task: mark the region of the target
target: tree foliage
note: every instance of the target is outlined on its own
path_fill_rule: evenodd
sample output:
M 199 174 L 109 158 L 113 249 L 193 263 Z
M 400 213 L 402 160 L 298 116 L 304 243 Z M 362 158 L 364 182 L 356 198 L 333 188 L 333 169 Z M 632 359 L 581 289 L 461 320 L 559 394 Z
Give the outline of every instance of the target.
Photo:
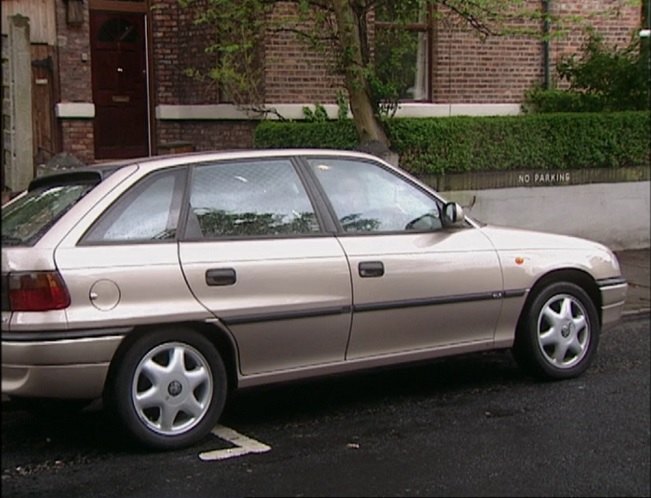
M 369 24 L 377 14 L 397 25 L 412 23 L 433 7 L 443 15 L 455 17 L 482 36 L 498 33 L 498 25 L 508 16 L 519 16 L 526 3 L 522 0 L 426 0 L 242 0 L 178 0 L 182 6 L 195 12 L 195 23 L 211 27 L 206 42 L 206 53 L 216 55 L 214 66 L 206 74 L 189 67 L 186 73 L 195 77 L 209 78 L 217 82 L 228 99 L 241 106 L 261 112 L 273 111 L 264 105 L 264 69 L 262 62 L 265 37 L 280 32 L 291 32 L 304 41 L 308 48 L 321 52 L 330 63 L 333 72 L 341 76 L 349 98 L 350 106 L 361 143 L 377 141 L 389 144 L 380 119 L 381 113 L 392 110 L 408 84 L 400 68 L 402 59 L 413 56 L 414 40 L 405 35 L 408 31 L 395 30 L 378 47 L 383 65 L 376 65 L 373 58 L 375 47 L 371 45 Z M 273 10 L 278 7 L 285 9 L 283 17 L 274 17 Z M 287 17 L 286 12 L 294 12 L 292 17 Z
M 360 144 L 379 143 L 386 147 L 389 143 L 381 117 L 395 111 L 398 101 L 410 93 L 414 95 L 412 76 L 405 74 L 404 67 L 409 62 L 414 65 L 420 41 L 412 26 L 423 22 L 426 16 L 445 22 L 448 27 L 471 30 L 481 37 L 509 34 L 541 36 L 542 13 L 527 0 L 239 0 L 179 0 L 182 6 L 196 13 L 195 22 L 210 28 L 206 41 L 206 52 L 216 55 L 216 64 L 206 75 L 190 68 L 187 73 L 196 77 L 208 77 L 217 82 L 224 93 L 235 104 L 264 113 L 275 111 L 264 103 L 264 40 L 278 33 L 292 33 L 305 43 L 306 48 L 320 52 L 329 63 L 333 72 L 341 77 L 342 84 L 346 91 Z M 373 30 L 371 23 L 379 19 L 392 24 L 396 29 Z M 282 16 L 274 16 L 274 9 L 282 9 Z M 616 5 L 627 0 L 615 0 Z
M 199 79 L 213 81 L 219 86 L 223 99 L 248 107 L 254 110 L 260 108 L 264 101 L 263 86 L 264 71 L 261 48 L 264 38 L 266 23 L 269 7 L 266 2 L 259 0 L 239 0 L 235 3 L 231 0 L 178 0 L 181 6 L 192 11 L 194 15 L 194 23 L 210 29 L 202 31 L 206 36 L 204 49 L 207 56 L 212 56 L 213 63 L 209 70 L 203 72 L 194 67 L 185 68 L 186 75 Z

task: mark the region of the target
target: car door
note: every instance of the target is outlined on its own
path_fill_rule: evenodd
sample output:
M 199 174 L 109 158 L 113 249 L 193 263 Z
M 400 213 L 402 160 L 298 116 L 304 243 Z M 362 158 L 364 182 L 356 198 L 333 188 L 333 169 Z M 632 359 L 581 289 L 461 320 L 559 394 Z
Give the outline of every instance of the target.
M 343 361 L 351 323 L 351 287 L 349 270 L 343 250 L 333 235 L 325 233 L 312 201 L 292 160 L 284 157 L 260 160 L 223 161 L 196 165 L 192 172 L 185 238 L 180 244 L 180 261 L 189 286 L 198 300 L 228 327 L 237 343 L 241 374 L 248 375 Z
M 365 160 L 320 157 L 308 159 L 309 169 L 314 174 L 330 202 L 333 214 L 339 221 L 341 232 L 338 238 L 348 258 L 353 288 L 353 323 L 346 358 L 352 359 L 467 344 L 491 343 L 501 305 L 502 277 L 496 252 L 483 234 L 475 228 L 445 228 L 441 222 L 442 203 L 417 185 L 380 164 Z
M 186 284 L 178 258 L 177 227 L 186 184 L 187 167 L 177 167 L 146 173 L 124 192 L 120 189 L 111 192 L 90 209 L 84 219 L 74 227 L 55 251 L 56 263 L 71 293 L 71 306 L 65 311 L 69 321 L 80 327 L 115 327 L 128 325 L 205 319 L 209 314 L 195 299 Z M 88 227 L 87 219 L 95 220 Z

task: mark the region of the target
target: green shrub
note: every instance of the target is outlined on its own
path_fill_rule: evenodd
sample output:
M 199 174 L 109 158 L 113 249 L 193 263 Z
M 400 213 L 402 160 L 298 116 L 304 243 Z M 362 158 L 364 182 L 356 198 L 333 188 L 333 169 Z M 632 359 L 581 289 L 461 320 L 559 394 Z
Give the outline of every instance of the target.
M 415 173 L 435 174 L 480 171 L 531 169 L 570 169 L 639 166 L 649 165 L 650 156 L 649 137 L 651 133 L 649 112 L 612 112 L 614 113 L 545 114 L 499 117 L 462 117 L 389 119 L 386 123 L 393 150 L 399 154 L 401 167 Z M 357 143 L 352 121 L 332 121 L 324 123 L 305 123 L 264 121 L 257 126 L 255 137 L 256 146 L 262 148 L 316 147 L 354 150 Z
M 357 144 L 357 139 L 354 125 L 351 120 L 342 121 L 314 122 L 286 122 L 264 121 L 257 126 L 255 132 L 255 145 L 259 148 L 298 148 L 311 147 L 353 150 Z
M 325 122 L 329 120 L 328 115 L 326 109 L 320 103 L 316 103 L 313 111 L 309 106 L 304 106 L 302 110 L 305 121 L 310 122 Z
M 530 113 L 534 112 L 543 113 L 574 112 L 600 112 L 604 110 L 604 103 L 603 99 L 596 95 L 569 90 L 547 89 L 536 87 L 525 92 L 525 99 L 522 108 L 525 113 Z
M 562 58 L 556 67 L 561 80 L 567 82 L 569 88 L 564 90 L 535 88 L 525 93 L 524 112 L 588 112 L 642 110 L 648 109 L 649 101 L 649 60 L 648 47 L 642 47 L 640 37 L 634 37 L 627 47 L 620 48 L 607 46 L 604 42 L 602 36 L 591 30 L 579 56 L 573 55 Z

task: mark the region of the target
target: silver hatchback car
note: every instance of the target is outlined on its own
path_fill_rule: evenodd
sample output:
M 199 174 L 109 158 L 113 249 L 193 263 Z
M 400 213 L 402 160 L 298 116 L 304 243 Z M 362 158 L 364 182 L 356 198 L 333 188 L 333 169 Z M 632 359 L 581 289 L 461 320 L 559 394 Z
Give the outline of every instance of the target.
M 137 440 L 155 448 L 177 448 L 194 443 L 209 433 L 221 414 L 228 390 L 486 350 L 511 348 L 518 363 L 533 376 L 560 380 L 583 374 L 595 356 L 600 330 L 619 320 L 628 289 L 614 254 L 602 245 L 577 238 L 481 225 L 465 216 L 461 208 L 402 171 L 366 154 L 319 150 L 257 151 L 155 157 L 94 166 L 35 179 L 26 191 L 2 208 L 2 393 L 16 398 L 103 399 Z

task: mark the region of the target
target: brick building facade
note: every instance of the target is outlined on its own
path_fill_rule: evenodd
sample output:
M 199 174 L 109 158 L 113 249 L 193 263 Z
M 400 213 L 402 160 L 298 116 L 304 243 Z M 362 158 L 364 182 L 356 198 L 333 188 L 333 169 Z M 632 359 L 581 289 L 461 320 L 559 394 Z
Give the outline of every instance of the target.
M 142 125 L 146 143 L 141 145 L 145 155 L 173 151 L 184 147 L 199 150 L 251 147 L 256 120 L 228 102 L 220 101 L 220 92 L 215 86 L 199 82 L 187 76 L 184 70 L 192 66 L 207 68 L 211 61 L 203 51 L 206 38 L 205 27 L 194 24 L 192 12 L 179 6 L 178 0 L 53 0 L 49 2 L 2 0 L 3 11 L 20 12 L 20 6 L 32 3 L 40 8 L 54 8 L 55 25 L 53 74 L 57 91 L 52 102 L 39 104 L 54 106 L 56 115 L 57 152 L 68 151 L 87 163 L 111 158 L 112 151 L 119 150 L 120 140 L 130 140 Z M 443 11 L 422 30 L 428 38 L 426 88 L 419 98 L 405 103 L 398 115 L 447 115 L 451 113 L 490 114 L 517 113 L 525 91 L 544 80 L 545 47 L 538 36 L 491 36 L 482 40 L 463 23 L 451 22 Z M 290 32 L 266 34 L 263 52 L 265 103 L 287 117 L 301 119 L 303 105 L 322 103 L 335 116 L 337 94 L 343 90 L 342 79 L 331 73 L 329 62 Z M 565 17 L 578 16 L 604 34 L 609 43 L 625 45 L 640 26 L 642 9 L 622 0 L 556 0 L 546 2 L 554 15 Z M 561 55 L 577 52 L 583 42 L 583 32 L 575 25 L 568 33 L 549 42 L 549 57 L 552 68 Z M 292 16 L 292 2 L 276 6 L 272 16 L 277 20 Z M 138 91 L 145 98 L 140 114 L 124 109 L 138 101 Z M 542 22 L 528 21 L 530 30 L 542 33 Z M 545 2 L 529 0 L 529 7 L 540 9 Z M 132 52 L 141 46 L 144 53 L 140 59 Z M 145 42 L 138 46 L 133 29 Z M 133 131 L 124 131 L 122 123 L 133 125 Z M 126 64 L 118 58 L 130 50 Z M 371 23 L 371 39 L 379 28 Z M 101 56 L 104 64 L 95 65 Z

